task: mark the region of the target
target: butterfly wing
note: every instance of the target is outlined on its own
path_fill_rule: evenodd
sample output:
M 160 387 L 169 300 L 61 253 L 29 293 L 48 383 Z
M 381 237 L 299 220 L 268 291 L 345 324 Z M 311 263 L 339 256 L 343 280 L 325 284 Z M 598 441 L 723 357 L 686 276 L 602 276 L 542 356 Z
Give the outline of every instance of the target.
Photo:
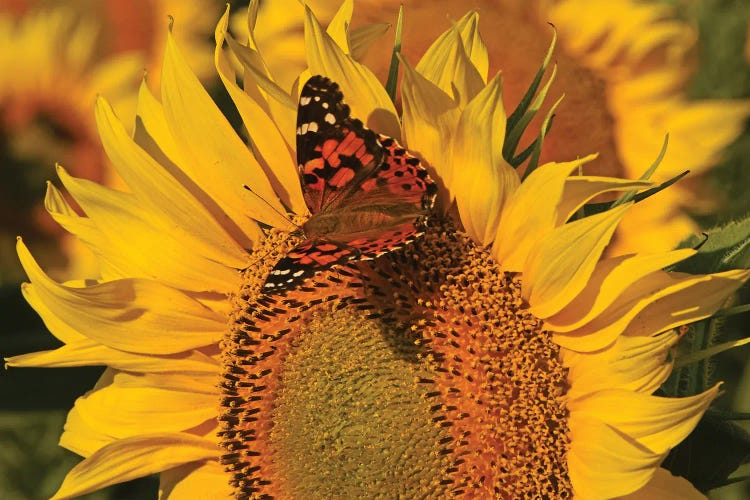
M 286 256 L 279 260 L 270 273 L 262 289 L 267 293 L 271 292 L 276 293 L 296 287 L 319 272 L 337 265 L 342 264 L 359 256 L 359 250 L 343 243 L 323 238 L 312 240 L 306 240 L 290 251 Z
M 340 201 L 356 180 L 382 163 L 383 152 L 375 133 L 365 127 L 360 120 L 351 118 L 349 106 L 343 102 L 343 95 L 337 84 L 322 76 L 313 76 L 303 85 L 298 107 L 296 137 L 298 170 L 306 203 L 311 213 L 316 214 L 329 208 Z

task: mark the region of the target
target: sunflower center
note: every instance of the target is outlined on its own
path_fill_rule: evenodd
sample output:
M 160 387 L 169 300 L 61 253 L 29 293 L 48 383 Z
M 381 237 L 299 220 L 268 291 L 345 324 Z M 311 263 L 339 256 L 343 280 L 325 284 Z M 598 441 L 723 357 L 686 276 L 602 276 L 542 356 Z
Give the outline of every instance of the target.
M 566 374 L 558 359 L 558 350 L 539 320 L 529 314 L 520 295 L 520 280 L 503 272 L 488 254 L 448 224 L 435 224 L 417 243 L 372 262 L 360 262 L 355 267 L 323 272 L 307 285 L 284 296 L 263 296 L 258 293 L 267 269 L 249 273 L 247 285 L 238 298 L 234 324 L 224 344 L 225 357 L 223 435 L 224 462 L 240 495 L 270 495 L 295 498 L 346 495 L 357 497 L 377 492 L 390 497 L 441 497 L 447 495 L 562 498 L 572 496 L 565 458 L 568 446 L 567 413 L 564 402 Z

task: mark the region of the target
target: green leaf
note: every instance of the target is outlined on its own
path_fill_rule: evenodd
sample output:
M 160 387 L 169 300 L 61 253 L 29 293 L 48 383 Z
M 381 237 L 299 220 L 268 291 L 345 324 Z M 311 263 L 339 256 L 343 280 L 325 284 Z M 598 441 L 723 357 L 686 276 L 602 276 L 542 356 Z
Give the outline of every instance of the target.
M 403 5 L 400 5 L 397 21 L 394 45 L 390 65 L 389 72 L 386 84 L 386 90 L 393 103 L 396 99 L 396 91 L 399 67 L 399 60 L 398 55 L 401 51 L 402 37 L 403 13 Z
M 719 272 L 731 269 L 746 268 L 750 267 L 750 216 L 740 220 L 731 222 L 723 226 L 706 231 L 707 238 L 704 244 L 699 247 L 698 254 L 674 266 L 674 270 L 694 274 Z M 706 237 L 702 235 L 694 235 L 681 242 L 678 248 L 693 248 L 700 244 Z
M 750 458 L 750 434 L 736 424 L 728 421 L 710 410 L 704 416 L 690 435 L 669 453 L 662 466 L 674 474 L 684 477 L 702 492 L 736 482 L 728 477 L 742 464 Z

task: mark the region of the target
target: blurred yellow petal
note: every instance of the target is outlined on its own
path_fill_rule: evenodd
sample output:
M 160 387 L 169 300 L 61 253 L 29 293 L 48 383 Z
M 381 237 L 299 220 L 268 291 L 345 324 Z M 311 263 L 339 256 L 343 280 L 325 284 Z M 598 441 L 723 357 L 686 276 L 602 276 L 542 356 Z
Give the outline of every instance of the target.
M 506 118 L 502 102 L 501 76 L 498 74 L 484 89 L 471 100 L 461 114 L 453 141 L 451 186 L 465 229 L 478 243 L 485 245 L 492 242 L 495 238 L 502 209 L 507 200 L 515 191 L 520 183 L 519 174 L 502 158 L 502 147 L 505 134 Z
M 390 28 L 390 24 L 386 23 L 376 23 L 360 27 L 351 31 L 350 32 L 351 55 L 355 60 L 360 61 L 375 42 L 379 41 Z
M 75 405 L 68 413 L 64 427 L 64 430 L 60 438 L 59 445 L 64 448 L 84 457 L 88 457 L 98 450 L 115 441 L 115 438 L 95 430 L 89 423 L 82 419 Z
M 475 11 L 470 11 L 455 23 L 455 27 L 460 34 L 464 47 L 469 58 L 484 82 L 486 82 L 488 77 L 489 63 L 489 55 L 485 44 L 479 31 L 479 13 Z
M 109 485 L 141 477 L 187 463 L 218 458 L 219 451 L 215 444 L 198 437 L 183 433 L 164 433 L 137 436 L 116 441 L 99 450 L 75 467 L 68 475 L 52 499 L 59 500 L 79 496 Z
M 357 62 L 344 52 L 328 34 L 324 32 L 311 10 L 306 6 L 305 17 L 305 43 L 307 59 L 311 74 L 318 74 L 326 76 L 339 84 L 352 110 L 352 115 L 361 119 L 366 126 L 378 132 L 400 140 L 401 135 L 396 110 L 382 85 L 368 68 Z
M 631 204 L 625 204 L 608 211 L 571 222 L 557 229 L 541 239 L 531 251 L 527 259 L 524 273 L 525 283 L 524 293 L 531 305 L 530 309 L 537 317 L 546 318 L 558 312 L 573 300 L 584 288 L 595 268 L 618 223 Z

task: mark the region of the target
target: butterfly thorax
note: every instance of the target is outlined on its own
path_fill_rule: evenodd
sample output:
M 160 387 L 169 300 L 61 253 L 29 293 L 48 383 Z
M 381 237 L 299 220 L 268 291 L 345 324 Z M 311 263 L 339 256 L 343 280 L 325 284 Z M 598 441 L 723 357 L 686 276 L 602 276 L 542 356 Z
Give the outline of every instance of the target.
M 405 206 L 383 206 L 353 207 L 345 211 L 333 211 L 329 213 L 320 213 L 306 221 L 301 228 L 307 238 L 313 238 L 335 234 L 342 235 L 376 231 L 396 225 L 414 219 L 416 215 L 413 210 L 404 210 Z

